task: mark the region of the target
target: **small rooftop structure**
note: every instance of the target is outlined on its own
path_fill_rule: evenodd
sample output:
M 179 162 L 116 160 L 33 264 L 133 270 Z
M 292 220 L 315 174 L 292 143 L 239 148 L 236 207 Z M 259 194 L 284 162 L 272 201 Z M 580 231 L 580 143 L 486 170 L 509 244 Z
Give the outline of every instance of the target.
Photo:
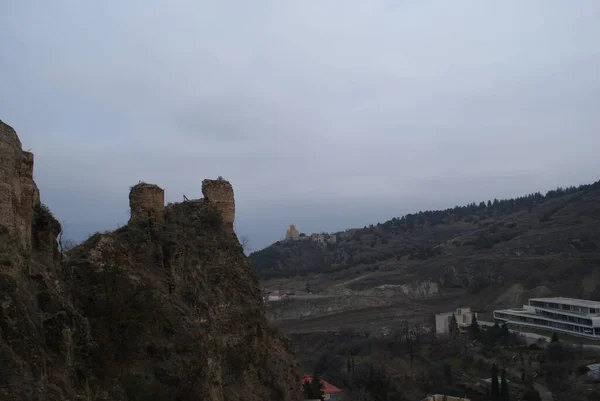
M 471 401 L 469 400 L 471 399 L 458 397 L 439 394 L 435 394 L 429 396 L 422 400 L 420 401 Z
M 587 376 L 589 379 L 596 380 L 600 380 L 600 363 L 596 363 L 585 366 L 590 370 L 587 372 Z

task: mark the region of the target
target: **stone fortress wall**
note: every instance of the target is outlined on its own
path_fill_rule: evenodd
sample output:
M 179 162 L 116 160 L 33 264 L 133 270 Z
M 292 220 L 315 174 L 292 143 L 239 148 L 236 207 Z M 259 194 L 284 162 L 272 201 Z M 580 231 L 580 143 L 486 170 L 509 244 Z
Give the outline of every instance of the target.
M 39 191 L 33 179 L 34 157 L 32 153 L 23 151 L 21 143 L 14 129 L 0 120 L 0 224 L 8 231 L 8 235 L 14 238 L 18 238 L 20 246 L 26 250 L 31 249 L 32 233 L 32 224 L 36 207 L 40 205 L 40 198 Z
M 233 231 L 235 216 L 235 205 L 233 188 L 229 182 L 220 177 L 216 180 L 206 179 L 202 181 L 202 191 L 204 198 L 215 206 L 220 213 L 224 224 Z
M 129 195 L 130 211 L 130 218 L 129 223 L 150 218 L 160 224 L 164 224 L 165 214 L 165 203 L 164 190 L 156 185 L 144 183 L 139 183 L 131 188 Z
M 164 190 L 157 185 L 141 182 L 132 187 L 129 195 L 130 209 L 130 223 L 140 220 L 144 220 L 151 219 L 159 224 L 164 224 L 165 218 L 165 199 Z M 220 177 L 216 180 L 206 179 L 202 181 L 202 192 L 204 196 L 204 201 L 210 203 L 220 214 L 224 225 L 232 231 L 234 230 L 235 210 L 234 192 L 230 183 Z M 199 200 L 190 200 L 190 202 L 195 202 Z
M 36 208 L 41 205 L 39 190 L 33 179 L 34 161 L 34 154 L 22 150 L 22 145 L 14 129 L 0 120 L 0 235 L 7 233 L 10 238 L 18 239 L 19 246 L 25 250 L 31 250 L 32 244 L 32 226 Z M 131 216 L 129 222 L 150 218 L 159 224 L 164 224 L 165 218 L 165 199 L 164 190 L 156 185 L 141 182 L 130 189 L 129 197 Z M 233 188 L 229 182 L 220 177 L 216 180 L 205 179 L 202 183 L 202 192 L 205 197 L 204 201 L 212 204 L 221 215 L 224 225 L 233 231 L 235 216 L 235 205 Z
M 283 239 L 285 241 L 289 241 L 310 240 L 320 245 L 333 244 L 337 243 L 337 238 L 336 234 L 318 233 L 313 233 L 308 236 L 305 234 L 299 232 L 295 224 L 290 224 L 290 228 L 287 230 L 285 235 Z

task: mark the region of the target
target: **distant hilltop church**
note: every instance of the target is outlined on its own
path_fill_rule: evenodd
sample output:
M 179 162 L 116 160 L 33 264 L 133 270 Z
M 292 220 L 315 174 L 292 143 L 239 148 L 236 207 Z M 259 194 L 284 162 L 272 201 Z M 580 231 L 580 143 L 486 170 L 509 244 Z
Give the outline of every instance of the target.
M 304 233 L 300 233 L 294 224 L 290 224 L 290 228 L 286 232 L 284 240 L 286 241 L 307 240 L 311 240 L 321 245 L 328 243 L 332 244 L 337 242 L 337 238 L 335 234 L 320 233 L 320 234 L 315 233 L 308 236 Z

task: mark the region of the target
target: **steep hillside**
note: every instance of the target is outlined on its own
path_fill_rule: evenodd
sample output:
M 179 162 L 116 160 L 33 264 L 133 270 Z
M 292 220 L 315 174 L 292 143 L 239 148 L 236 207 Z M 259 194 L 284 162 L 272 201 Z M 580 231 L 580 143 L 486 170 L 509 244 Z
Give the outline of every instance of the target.
M 575 188 L 559 189 L 543 195 L 538 193 L 511 200 L 497 200 L 439 211 L 428 211 L 392 219 L 385 223 L 335 234 L 336 241 L 323 244 L 308 239 L 281 241 L 250 255 L 250 261 L 256 273 L 267 285 L 273 282 L 301 289 L 303 282 L 310 282 L 314 292 L 354 294 L 373 294 L 374 290 L 394 286 L 434 283 L 439 294 L 453 292 L 468 300 L 470 296 L 487 304 L 518 304 L 528 293 L 559 294 L 600 299 L 600 182 Z M 512 291 L 511 296 L 504 294 L 508 290 Z
M 23 152 L 18 137 L 12 128 L 0 122 L 0 331 L 0 399 L 10 401 L 33 400 L 148 400 L 296 400 L 299 396 L 298 366 L 288 341 L 268 325 L 258 285 L 233 230 L 235 207 L 231 185 L 225 180 L 203 180 L 202 187 L 204 198 L 164 207 L 164 192 L 158 186 L 142 183 L 132 187 L 130 195 L 131 218 L 128 224 L 114 232 L 98 233 L 65 255 L 58 251 L 57 237 L 62 227 L 42 203 L 32 178 L 33 155 Z

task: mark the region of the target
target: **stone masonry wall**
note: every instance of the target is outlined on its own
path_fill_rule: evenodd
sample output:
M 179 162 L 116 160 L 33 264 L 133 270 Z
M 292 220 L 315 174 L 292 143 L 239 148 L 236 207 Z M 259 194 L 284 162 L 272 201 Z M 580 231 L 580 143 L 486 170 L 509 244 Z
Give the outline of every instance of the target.
M 130 210 L 130 223 L 137 220 L 142 219 L 146 220 L 150 217 L 159 224 L 164 224 L 165 219 L 164 190 L 156 185 L 152 184 L 141 183 L 133 186 L 129 194 Z
M 0 224 L 6 227 L 10 231 L 14 231 L 14 215 L 12 197 L 13 199 L 13 183 L 15 172 L 15 166 L 19 158 L 19 154 L 21 151 L 21 143 L 14 130 L 9 126 L 0 121 Z
M 19 242 L 24 249 L 31 249 L 32 223 L 35 207 L 40 204 L 39 190 L 33 179 L 34 155 L 29 152 L 23 152 L 21 143 L 14 129 L 0 120 L 0 224 L 8 230 L 9 235 L 19 239 Z
M 235 217 L 235 205 L 233 188 L 228 181 L 221 179 L 214 180 L 206 179 L 202 181 L 202 192 L 206 200 L 213 204 L 221 214 L 223 222 L 227 227 L 233 230 Z

